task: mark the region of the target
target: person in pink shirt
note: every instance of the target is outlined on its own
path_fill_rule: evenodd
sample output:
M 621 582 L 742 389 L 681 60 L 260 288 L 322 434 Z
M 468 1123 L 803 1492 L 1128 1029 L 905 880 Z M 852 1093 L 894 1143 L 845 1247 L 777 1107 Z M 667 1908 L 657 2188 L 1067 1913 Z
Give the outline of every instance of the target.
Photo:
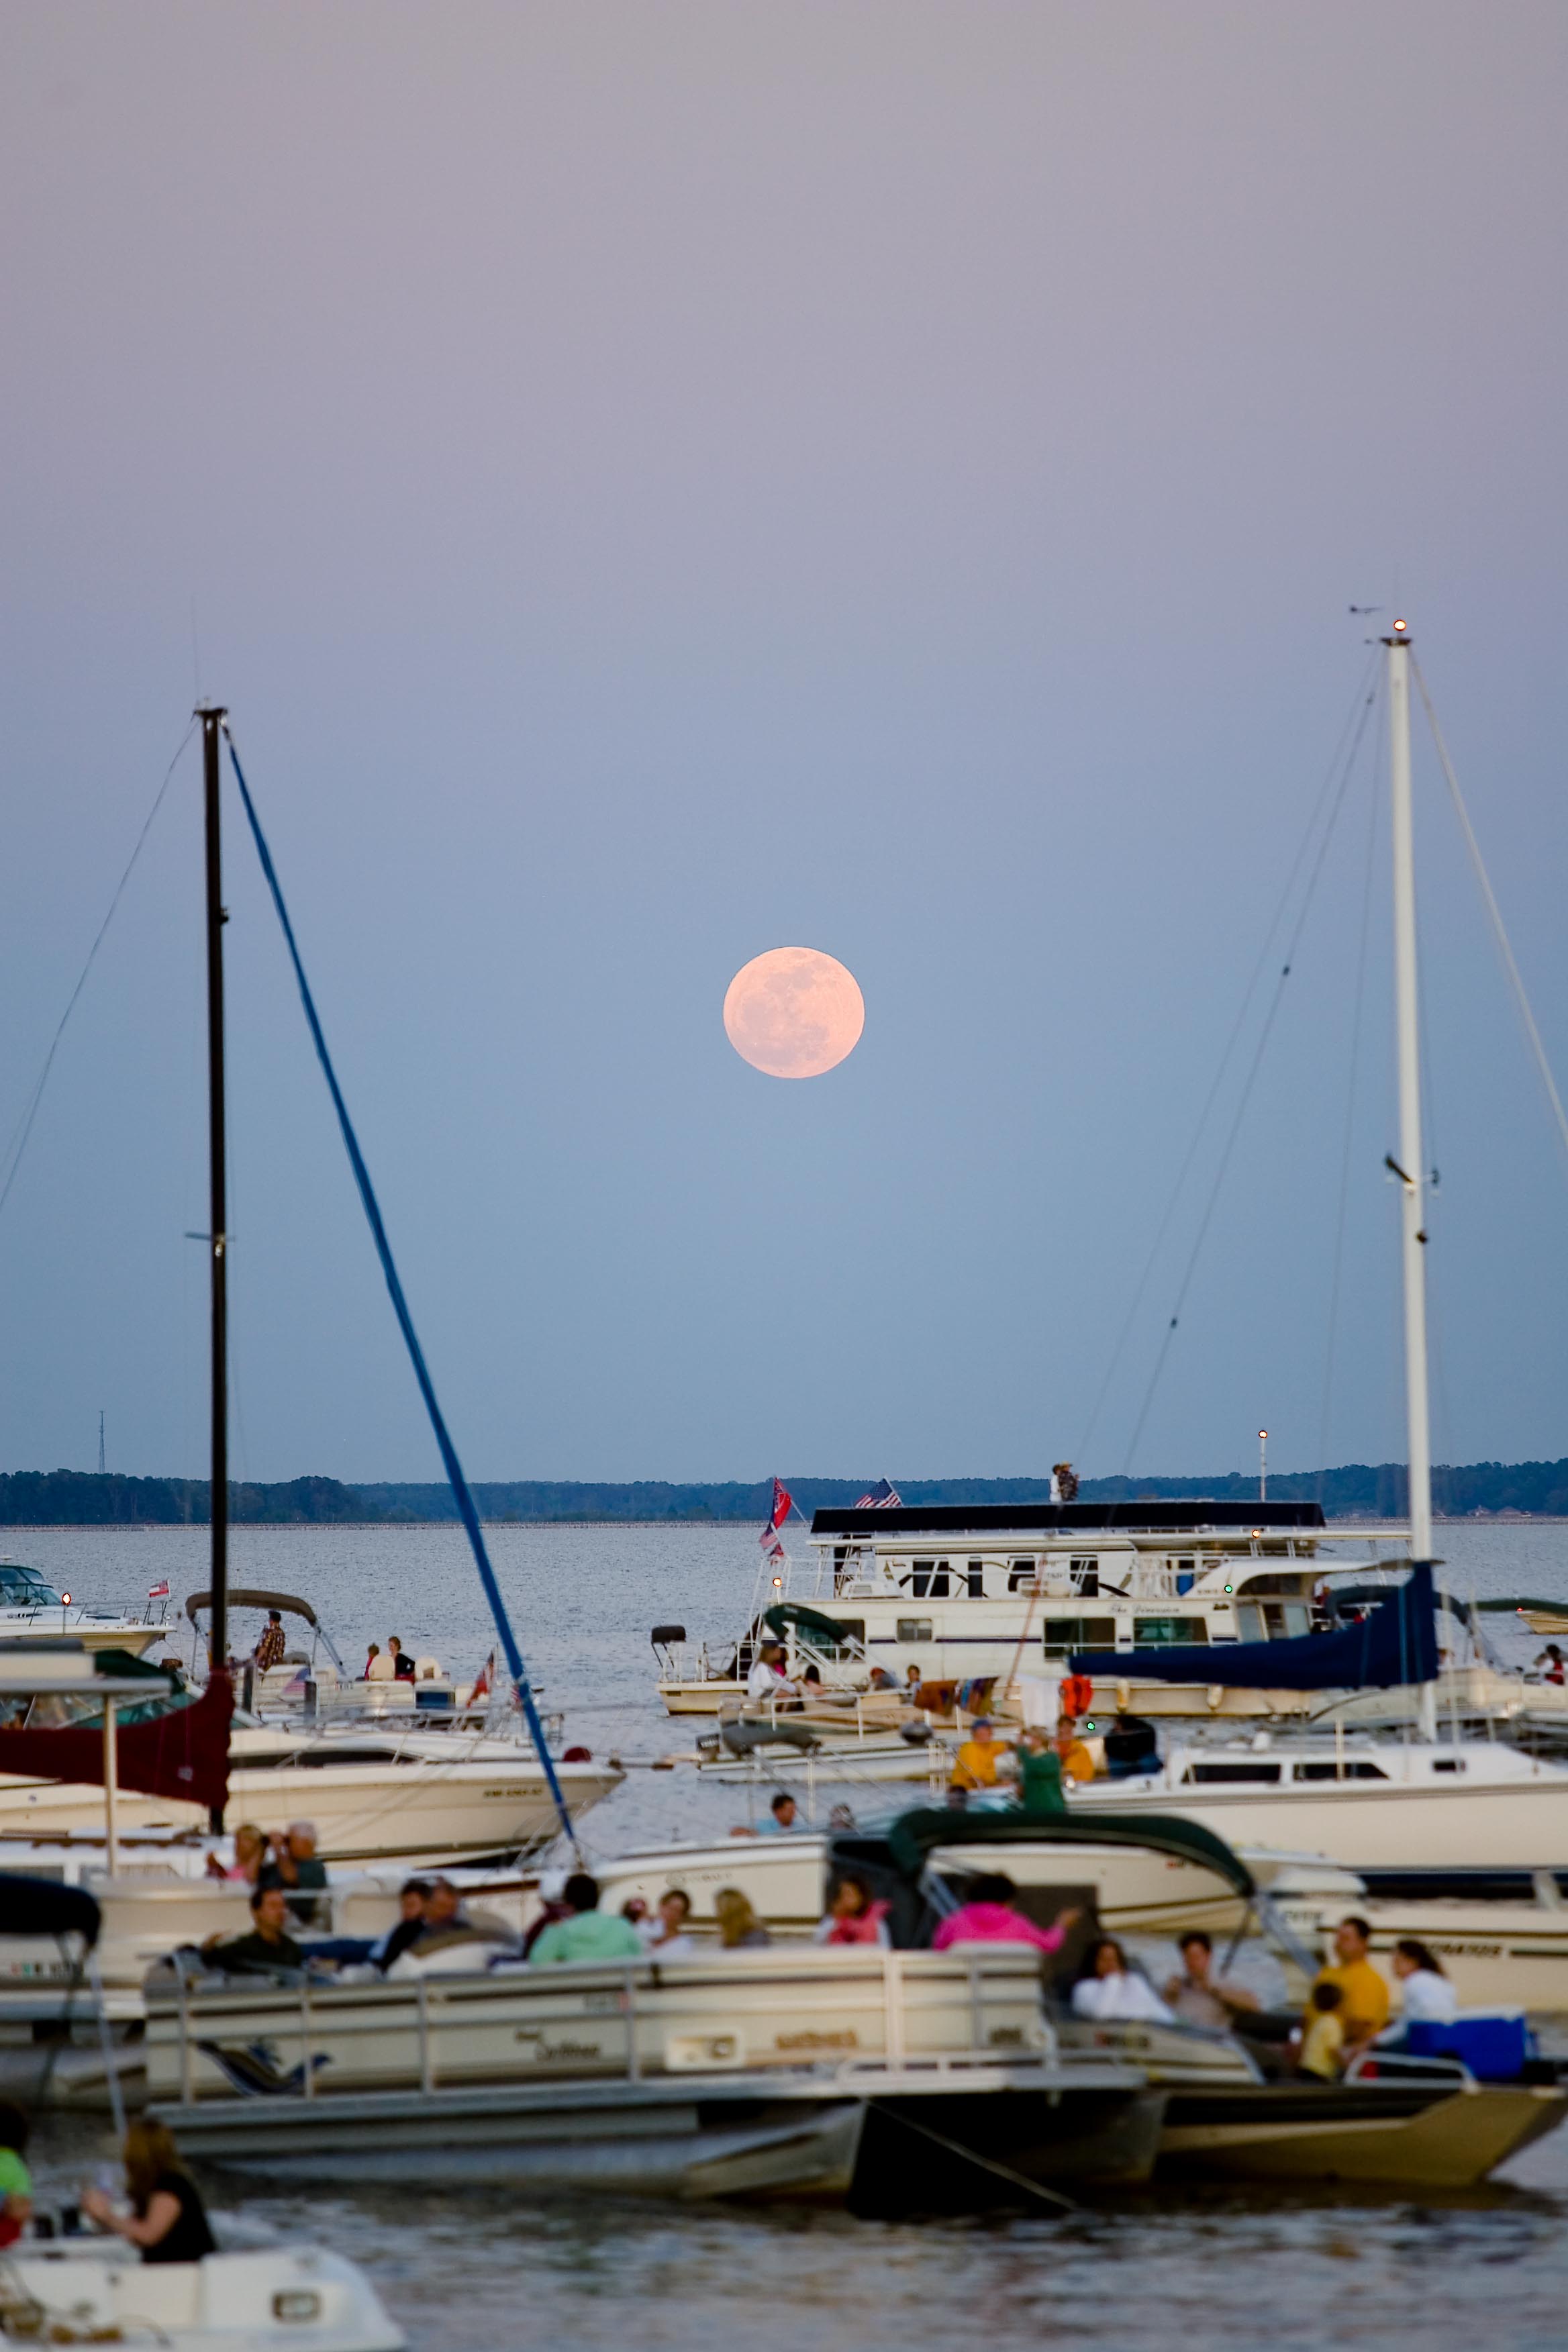
M 932 1937 L 932 1948 L 940 1951 L 963 1943 L 1025 1943 L 1048 1954 L 1058 1951 L 1082 1912 L 1079 1906 L 1063 1911 L 1050 1927 L 1042 1929 L 1013 1906 L 1016 1888 L 1006 1875 L 993 1873 L 976 1878 L 969 1902 L 942 1920 Z

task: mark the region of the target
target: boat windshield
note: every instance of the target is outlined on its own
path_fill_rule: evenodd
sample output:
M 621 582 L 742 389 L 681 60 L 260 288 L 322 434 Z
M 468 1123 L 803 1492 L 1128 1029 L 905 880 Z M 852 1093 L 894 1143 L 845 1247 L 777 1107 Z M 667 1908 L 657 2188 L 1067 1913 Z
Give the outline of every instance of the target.
M 64 1606 L 62 1597 L 37 1570 L 16 1563 L 0 1562 L 0 1608 L 34 1608 Z

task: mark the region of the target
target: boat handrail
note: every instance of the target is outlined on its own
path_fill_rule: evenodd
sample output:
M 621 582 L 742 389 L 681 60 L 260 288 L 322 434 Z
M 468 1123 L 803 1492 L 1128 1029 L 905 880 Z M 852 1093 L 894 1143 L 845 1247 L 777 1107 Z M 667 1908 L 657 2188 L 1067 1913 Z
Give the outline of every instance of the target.
M 299 2043 L 296 2080 L 276 2086 L 278 2095 L 316 2101 L 320 2042 L 385 2035 L 401 2013 L 413 2032 L 420 2091 L 426 2095 L 442 2086 L 437 2042 L 442 2027 L 461 2022 L 463 2009 L 521 1994 L 548 1998 L 580 1990 L 589 2001 L 614 2000 L 625 2029 L 621 2072 L 628 2082 L 641 2083 L 650 2069 L 637 2030 L 662 1991 L 681 1991 L 688 1969 L 702 1968 L 705 1954 L 692 1963 L 660 1964 L 648 1958 L 552 1968 L 531 1976 L 521 1969 L 331 1985 L 305 1973 L 288 1979 L 206 1978 L 178 1962 L 171 1969 L 181 2103 L 188 2106 L 200 2098 L 192 2053 L 210 2051 L 227 2009 L 244 2015 L 247 2036 L 254 2019 L 268 2041 Z M 830 2071 L 1008 2063 L 1056 2063 L 1060 2041 L 1041 2003 L 1033 2010 L 1030 2042 L 994 2039 L 987 2014 L 1001 2004 L 1016 2010 L 1025 1977 L 1018 1954 L 977 1945 L 943 1954 L 888 1950 L 879 1953 L 883 2047 L 880 2053 L 831 2054 Z M 969 2039 L 945 2049 L 911 2051 L 908 2015 L 911 1979 L 952 1983 L 955 1961 L 961 1966 Z M 794 1971 L 871 1958 L 872 1953 L 786 1944 L 747 1956 L 734 1978 L 738 1986 L 753 1987 L 783 1966 Z M 773 2074 L 822 2072 L 823 2054 L 816 2052 L 801 2060 L 771 2056 L 752 2061 L 751 2070 Z M 668 2055 L 650 2068 L 658 2074 L 734 2071 L 734 2060 L 715 2053 L 709 2066 L 671 2064 Z M 583 2071 L 601 2078 L 615 2069 L 602 2064 Z M 734 1956 L 715 1951 L 711 1958 L 732 1965 Z M 607 1981 L 575 1984 L 584 1975 Z M 864 1986 L 871 1971 L 854 1971 Z

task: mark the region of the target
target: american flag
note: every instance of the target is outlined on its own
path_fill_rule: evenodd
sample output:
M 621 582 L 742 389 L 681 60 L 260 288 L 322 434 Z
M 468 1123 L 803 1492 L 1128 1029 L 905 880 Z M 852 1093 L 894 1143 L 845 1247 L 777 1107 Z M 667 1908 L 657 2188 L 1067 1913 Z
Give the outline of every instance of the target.
M 148 1599 L 166 1598 L 170 1596 L 170 1583 L 166 1579 L 149 1589 Z
M 860 1496 L 853 1507 L 857 1509 L 874 1508 L 901 1508 L 901 1498 L 898 1491 L 884 1478 L 874 1487 Z
M 771 1557 L 778 1557 L 784 1549 L 778 1539 L 778 1531 L 793 1507 L 793 1497 L 775 1476 L 773 1481 L 773 1498 L 769 1518 L 759 1538 L 760 1547 Z

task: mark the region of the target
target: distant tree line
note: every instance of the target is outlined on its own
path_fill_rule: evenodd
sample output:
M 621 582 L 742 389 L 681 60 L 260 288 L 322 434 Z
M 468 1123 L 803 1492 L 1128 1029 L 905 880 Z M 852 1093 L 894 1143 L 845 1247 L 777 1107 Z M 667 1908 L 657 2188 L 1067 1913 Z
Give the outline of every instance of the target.
M 762 1522 L 771 1502 L 772 1481 L 702 1483 L 477 1482 L 475 1497 L 485 1518 L 500 1523 L 633 1522 Z M 206 1481 L 59 1471 L 0 1475 L 0 1526 L 155 1526 L 207 1524 L 210 1489 Z M 271 1525 L 336 1523 L 406 1524 L 454 1521 L 458 1514 L 445 1484 L 374 1483 L 355 1486 L 321 1476 L 268 1484 L 235 1482 L 230 1486 L 230 1517 L 236 1523 Z M 1434 1499 L 1438 1513 L 1451 1517 L 1508 1513 L 1568 1517 L 1568 1460 L 1506 1465 L 1489 1463 L 1434 1469 Z M 1405 1465 L 1382 1464 L 1268 1476 L 1271 1499 L 1321 1501 L 1330 1517 L 1400 1517 L 1407 1506 Z M 1084 1479 L 1079 1498 L 1091 1503 L 1148 1497 L 1248 1499 L 1257 1494 L 1256 1475 L 1237 1471 L 1217 1476 Z M 895 1481 L 907 1504 L 1025 1503 L 1047 1499 L 1049 1480 L 1037 1478 Z M 852 1506 L 868 1482 L 800 1478 L 784 1481 L 807 1518 L 817 1507 Z

